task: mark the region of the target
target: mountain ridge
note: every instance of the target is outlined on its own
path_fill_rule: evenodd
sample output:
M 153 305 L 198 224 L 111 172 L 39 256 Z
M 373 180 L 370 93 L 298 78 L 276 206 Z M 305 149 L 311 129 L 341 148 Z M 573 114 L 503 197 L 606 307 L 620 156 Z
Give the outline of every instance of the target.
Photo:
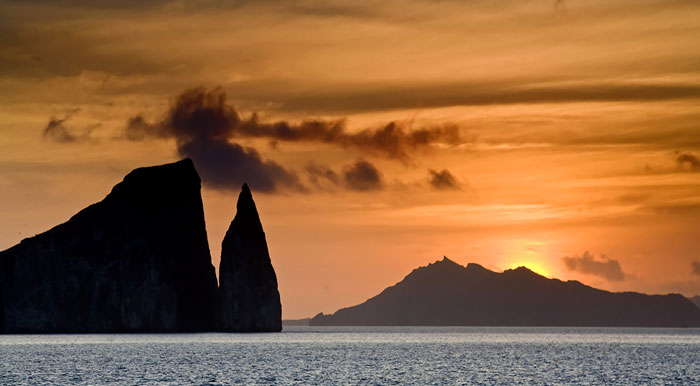
M 319 314 L 310 320 L 310 325 L 422 325 L 545 326 L 624 326 L 669 327 L 700 326 L 700 310 L 679 294 L 647 295 L 634 292 L 611 292 L 594 288 L 577 281 L 565 281 L 546 278 L 524 267 L 506 270 L 501 273 L 494 272 L 474 263 L 462 266 L 446 258 L 415 269 L 399 282 L 385 289 L 361 304 L 340 309 L 331 315 Z

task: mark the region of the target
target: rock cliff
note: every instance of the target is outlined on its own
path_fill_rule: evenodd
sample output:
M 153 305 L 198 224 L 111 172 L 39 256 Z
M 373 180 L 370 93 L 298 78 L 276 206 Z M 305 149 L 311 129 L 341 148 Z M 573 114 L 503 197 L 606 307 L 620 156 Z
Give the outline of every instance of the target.
M 249 188 L 244 184 L 237 203 L 237 212 L 223 240 L 219 274 L 220 278 L 219 299 L 220 308 L 219 313 L 220 322 L 219 329 L 223 331 L 280 331 L 282 327 L 281 320 L 281 305 L 276 276 L 272 266 L 262 225 Z
M 216 280 L 208 246 L 200 189 L 200 180 L 190 159 L 171 164 L 137 169 L 128 174 L 104 200 L 81 211 L 66 222 L 0 253 L 0 292 L 2 307 L 0 330 L 7 333 L 37 332 L 109 332 L 198 331 L 210 329 Z
M 239 211 L 224 241 L 222 268 L 224 280 L 220 296 L 209 250 L 200 189 L 200 179 L 191 160 L 187 159 L 171 164 L 137 169 L 128 174 L 105 199 L 82 210 L 66 222 L 0 253 L 0 333 L 71 333 L 235 331 L 278 331 L 281 324 L 280 304 L 275 274 L 270 262 L 264 235 L 249 189 L 245 186 L 239 201 Z

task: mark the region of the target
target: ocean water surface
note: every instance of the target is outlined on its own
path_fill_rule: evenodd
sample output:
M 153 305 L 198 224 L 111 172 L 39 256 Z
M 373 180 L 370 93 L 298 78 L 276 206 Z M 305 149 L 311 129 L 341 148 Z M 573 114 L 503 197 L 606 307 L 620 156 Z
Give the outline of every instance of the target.
M 575 384 L 594 385 L 639 384 L 666 385 L 700 385 L 700 329 L 431 327 L 285 327 L 283 333 L 261 334 L 179 334 L 69 335 L 0 335 L 0 385 L 78 384 L 83 385 L 140 385 L 319 384 L 419 385 L 462 384 Z

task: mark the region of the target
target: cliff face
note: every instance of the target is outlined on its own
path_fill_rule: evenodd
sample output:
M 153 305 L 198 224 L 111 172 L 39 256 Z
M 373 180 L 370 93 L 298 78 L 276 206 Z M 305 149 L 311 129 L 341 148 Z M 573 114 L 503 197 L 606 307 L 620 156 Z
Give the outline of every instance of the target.
M 223 240 L 219 274 L 220 278 L 219 299 L 219 330 L 224 331 L 278 331 L 282 330 L 281 317 L 281 306 L 276 277 L 270 258 L 262 225 L 249 188 L 244 184 L 237 203 L 237 212 Z
M 687 299 L 678 294 L 662 295 L 646 295 L 638 293 L 613 293 L 592 288 L 575 281 L 566 282 L 541 276 L 523 267 L 501 273 L 490 271 L 476 264 L 463 267 L 446 258 L 441 261 L 416 269 L 400 282 L 362 304 L 340 310 L 331 315 L 320 314 L 310 320 L 310 325 L 406 325 L 465 326 L 616 326 L 669 327 L 700 326 L 700 310 Z
M 126 176 L 104 200 L 81 211 L 66 222 L 0 253 L 0 333 L 104 332 L 167 332 L 211 330 L 214 326 L 217 284 L 208 246 L 200 189 L 200 180 L 191 160 L 187 159 L 173 164 L 137 169 Z

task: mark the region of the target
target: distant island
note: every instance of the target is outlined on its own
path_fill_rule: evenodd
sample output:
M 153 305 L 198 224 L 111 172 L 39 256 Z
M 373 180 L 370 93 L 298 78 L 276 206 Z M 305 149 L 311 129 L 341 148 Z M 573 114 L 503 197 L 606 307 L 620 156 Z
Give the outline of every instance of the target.
M 446 258 L 414 270 L 401 281 L 361 304 L 339 310 L 331 315 L 318 314 L 309 321 L 310 326 L 370 326 L 574 326 L 659 327 L 700 327 L 700 309 L 689 300 L 678 294 L 660 295 L 648 295 L 631 292 L 615 293 L 593 288 L 576 281 L 565 281 L 543 277 L 524 267 L 497 273 L 476 264 L 460 265 Z
M 302 318 L 300 319 L 287 319 L 282 321 L 284 327 L 285 326 L 308 326 L 311 318 Z
M 700 307 L 700 295 L 696 295 L 693 297 L 689 298 L 690 301 L 694 303 L 697 307 Z
M 276 277 L 269 255 L 264 232 L 249 187 L 244 184 L 237 203 L 237 212 L 223 240 L 219 287 L 211 260 L 200 190 L 200 179 L 191 160 L 185 159 L 175 163 L 133 170 L 105 199 L 82 210 L 65 223 L 39 235 L 23 240 L 17 245 L 0 253 L 0 333 L 96 333 L 226 331 L 237 332 L 281 331 L 281 306 Z

